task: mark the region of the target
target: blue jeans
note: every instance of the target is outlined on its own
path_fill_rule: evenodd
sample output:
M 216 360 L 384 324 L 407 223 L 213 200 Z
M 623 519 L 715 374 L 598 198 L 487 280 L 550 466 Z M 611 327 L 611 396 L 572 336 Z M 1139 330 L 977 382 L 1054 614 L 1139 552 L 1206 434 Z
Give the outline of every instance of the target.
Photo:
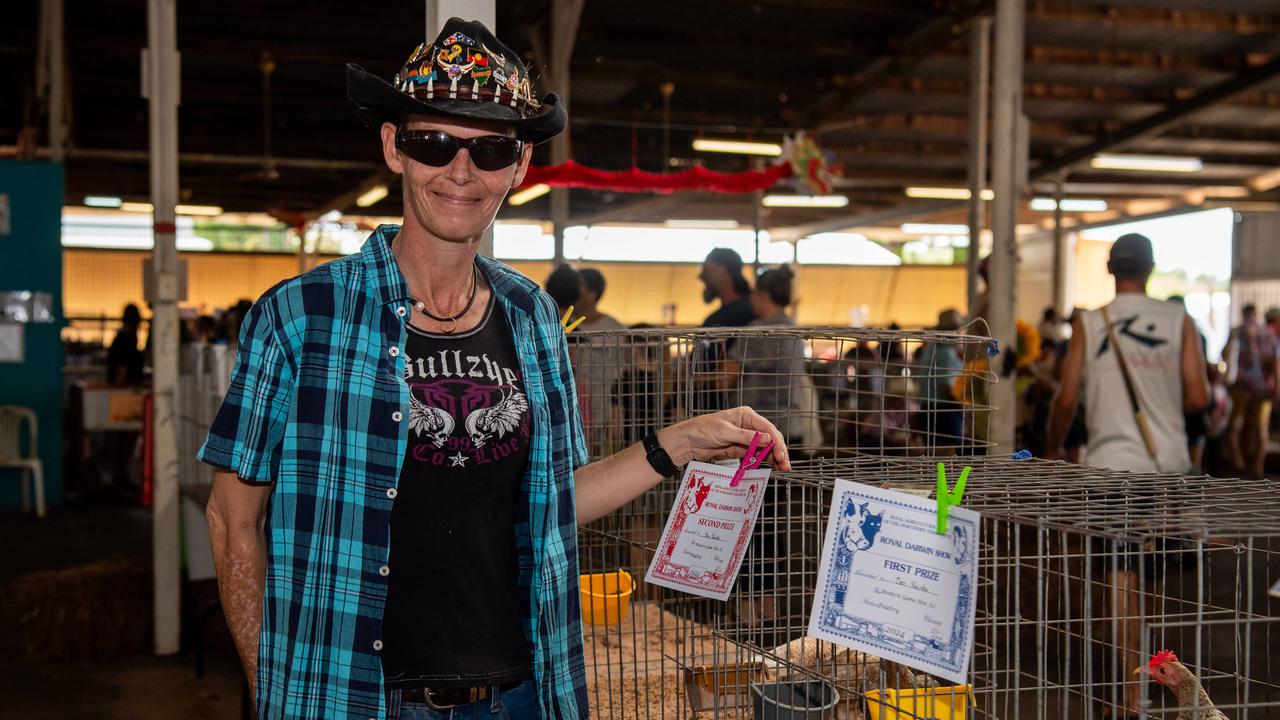
M 435 710 L 422 703 L 401 702 L 402 691 L 398 690 L 388 690 L 388 720 L 538 720 L 540 716 L 535 685 L 531 679 L 505 692 L 500 692 L 496 686 L 490 688 L 489 697 L 479 702 L 461 705 L 445 710 Z

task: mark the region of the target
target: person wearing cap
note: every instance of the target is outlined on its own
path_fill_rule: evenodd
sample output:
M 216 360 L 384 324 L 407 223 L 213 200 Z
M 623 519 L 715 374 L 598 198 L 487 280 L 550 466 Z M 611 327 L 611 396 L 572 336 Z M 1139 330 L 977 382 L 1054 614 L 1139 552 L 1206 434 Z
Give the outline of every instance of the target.
M 1200 411 L 1208 403 L 1203 356 L 1194 324 L 1181 306 L 1148 297 L 1145 289 L 1154 265 L 1151 241 L 1141 234 L 1127 234 L 1114 242 L 1107 266 L 1115 281 L 1115 299 L 1105 309 L 1130 378 L 1131 394 L 1111 343 L 1102 309 L 1083 313 L 1075 322 L 1051 419 L 1050 449 L 1060 449 L 1083 391 L 1088 439 L 1085 462 L 1092 466 L 1139 472 L 1187 472 L 1191 465 L 1186 443 L 1184 413 Z M 1134 413 L 1140 410 L 1146 421 L 1154 447 L 1149 448 Z
M 404 225 L 377 227 L 359 252 L 278 284 L 263 295 L 248 312 L 230 387 L 198 457 L 217 468 L 207 512 L 223 607 L 263 720 L 303 718 L 587 717 L 578 585 L 577 526 L 603 516 L 661 481 L 688 460 L 740 457 L 758 431 L 776 440 L 775 465 L 789 468 L 784 440 L 773 426 L 746 407 L 705 415 L 662 429 L 614 456 L 588 465 L 564 335 L 555 304 L 536 284 L 476 250 L 507 193 L 524 179 L 533 147 L 564 130 L 566 111 L 554 94 L 537 100 L 523 62 L 482 25 L 453 18 L 433 43 L 417 48 L 391 84 L 353 65 L 347 68 L 348 96 L 359 119 L 379 133 L 386 166 L 402 177 Z
M 1063 446 L 1082 394 L 1087 438 L 1084 461 L 1087 465 L 1141 473 L 1187 473 L 1192 471 L 1186 438 L 1184 414 L 1202 410 L 1209 402 L 1203 356 L 1194 324 L 1181 306 L 1149 297 L 1145 288 L 1155 264 L 1151 241 L 1141 234 L 1127 234 L 1114 241 L 1107 266 L 1115 281 L 1115 299 L 1104 308 L 1082 313 L 1076 318 L 1051 412 L 1048 443 L 1050 460 L 1065 457 Z M 1105 616 L 1124 618 L 1115 623 L 1108 640 L 1116 649 L 1116 666 L 1098 671 L 1098 696 L 1115 691 L 1106 701 L 1135 715 L 1141 712 L 1139 683 L 1122 682 L 1140 661 L 1142 616 L 1150 610 L 1140 591 L 1143 585 L 1136 573 L 1144 572 L 1147 599 L 1155 592 L 1159 562 L 1150 547 L 1095 543 L 1098 576 L 1107 584 Z M 1123 557 L 1119 569 L 1102 560 L 1109 554 Z

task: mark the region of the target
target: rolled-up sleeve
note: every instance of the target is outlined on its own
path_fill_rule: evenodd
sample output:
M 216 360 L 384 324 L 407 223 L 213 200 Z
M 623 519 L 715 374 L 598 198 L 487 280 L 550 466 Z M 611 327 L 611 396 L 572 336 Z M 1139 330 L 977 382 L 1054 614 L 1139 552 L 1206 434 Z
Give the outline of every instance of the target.
M 197 454 L 201 461 L 236 474 L 243 480 L 265 484 L 274 481 L 279 465 L 280 451 L 294 393 L 294 372 L 286 345 L 281 342 L 278 324 L 268 296 L 253 305 L 246 317 L 236 361 L 228 390 L 207 437 Z

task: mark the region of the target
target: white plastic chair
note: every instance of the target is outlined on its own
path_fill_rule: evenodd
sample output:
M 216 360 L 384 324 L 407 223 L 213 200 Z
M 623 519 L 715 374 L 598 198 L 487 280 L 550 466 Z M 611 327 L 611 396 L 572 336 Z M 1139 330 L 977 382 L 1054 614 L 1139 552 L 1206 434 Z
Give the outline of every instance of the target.
M 26 477 L 30 474 L 36 501 L 36 512 L 38 517 L 43 518 L 46 512 L 42 463 L 38 456 L 38 429 L 37 416 L 33 410 L 27 407 L 12 405 L 2 405 L 0 409 L 0 468 L 19 468 L 23 472 L 20 478 L 22 493 L 23 511 L 31 509 Z M 28 454 L 24 454 L 21 446 L 22 426 L 24 422 L 28 424 Z

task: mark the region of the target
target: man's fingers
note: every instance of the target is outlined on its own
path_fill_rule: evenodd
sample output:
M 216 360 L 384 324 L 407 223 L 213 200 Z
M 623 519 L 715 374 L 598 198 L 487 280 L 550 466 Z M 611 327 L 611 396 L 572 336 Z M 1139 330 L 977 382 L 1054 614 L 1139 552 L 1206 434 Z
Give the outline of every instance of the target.
M 739 426 L 748 428 L 746 444 L 749 444 L 755 431 L 769 435 L 774 445 L 771 455 L 774 463 L 781 470 L 785 471 L 790 470 L 789 456 L 784 438 L 775 425 L 749 407 L 743 406 L 735 409 Z M 767 445 L 767 441 L 760 444 Z

